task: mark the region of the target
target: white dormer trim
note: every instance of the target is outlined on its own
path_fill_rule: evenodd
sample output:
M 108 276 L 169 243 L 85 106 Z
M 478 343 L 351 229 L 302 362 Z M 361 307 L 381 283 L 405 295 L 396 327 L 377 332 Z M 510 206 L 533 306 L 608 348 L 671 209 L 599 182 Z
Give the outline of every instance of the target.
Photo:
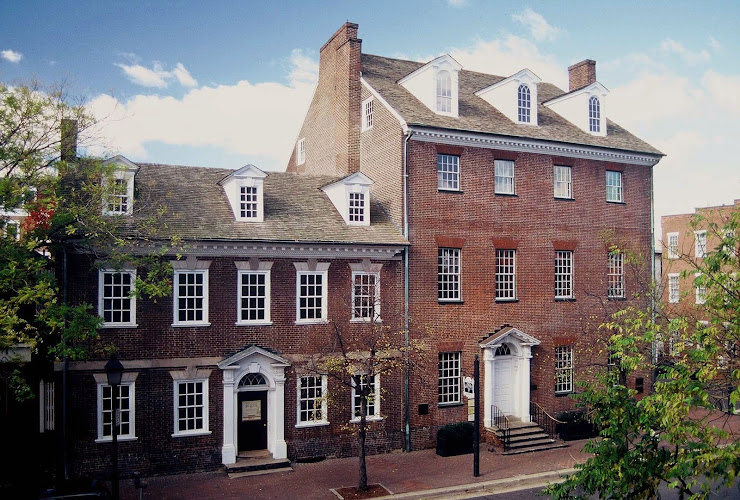
M 117 155 L 107 160 L 103 161 L 102 166 L 107 167 L 113 164 L 113 171 L 109 174 L 103 173 L 102 183 L 105 193 L 105 197 L 102 201 L 102 215 L 132 215 L 133 211 L 134 197 L 134 182 L 135 176 L 139 169 L 137 165 L 121 155 Z M 126 188 L 125 193 L 108 193 L 107 184 L 111 181 L 115 182 L 119 180 L 126 181 Z
M 236 219 L 234 220 L 248 222 L 264 222 L 264 178 L 268 175 L 261 170 L 253 165 L 249 164 L 230 174 L 219 182 L 223 188 Z M 241 200 L 243 194 L 245 199 Z
M 502 113 L 514 123 L 534 126 L 538 126 L 538 85 L 542 80 L 534 73 L 526 68 L 513 75 L 475 93 L 475 95 L 483 99 Z M 518 96 L 518 92 L 520 85 L 525 85 L 529 88 L 530 94 L 530 118 L 529 122 L 519 121 Z
M 564 118 L 578 127 L 585 132 L 595 136 L 601 136 L 603 137 L 607 135 L 606 119 L 606 97 L 610 92 L 605 86 L 598 82 L 595 82 L 587 86 L 572 92 L 567 93 L 563 95 L 545 102 L 543 104 L 559 114 Z M 600 106 L 600 114 L 599 118 L 600 124 L 598 132 L 591 132 L 589 125 L 589 99 L 593 96 L 598 97 Z
M 445 116 L 458 117 L 459 99 L 459 73 L 463 68 L 457 61 L 448 54 L 444 54 L 427 63 L 399 80 L 398 83 L 410 92 L 434 113 Z M 450 111 L 438 110 L 437 91 L 437 77 L 442 72 L 448 72 L 450 76 Z
M 344 220 L 347 225 L 370 226 L 370 186 L 374 183 L 371 179 L 361 172 L 356 172 L 338 181 L 321 188 L 326 194 Z M 358 198 L 361 204 L 358 207 Z

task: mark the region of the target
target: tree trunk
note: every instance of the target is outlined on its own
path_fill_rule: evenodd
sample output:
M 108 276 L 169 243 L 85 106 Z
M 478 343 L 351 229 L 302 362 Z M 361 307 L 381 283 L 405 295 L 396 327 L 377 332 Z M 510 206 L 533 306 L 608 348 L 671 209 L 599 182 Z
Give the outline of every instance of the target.
M 366 457 L 366 451 L 365 447 L 366 441 L 366 427 L 367 405 L 367 396 L 365 393 L 365 388 L 363 388 L 361 395 L 361 404 L 359 438 L 360 438 L 359 455 L 359 476 L 358 491 L 363 492 L 367 491 L 367 480 Z

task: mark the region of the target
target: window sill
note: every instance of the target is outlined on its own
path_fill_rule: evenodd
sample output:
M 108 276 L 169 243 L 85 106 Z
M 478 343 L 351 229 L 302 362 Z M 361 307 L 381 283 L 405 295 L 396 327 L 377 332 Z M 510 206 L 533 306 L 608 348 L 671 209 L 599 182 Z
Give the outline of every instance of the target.
M 438 299 L 438 304 L 440 305 L 453 304 L 464 304 L 464 301 L 461 299 L 450 300 Z
M 381 416 L 370 416 L 366 417 L 366 422 L 370 423 L 371 422 L 376 422 L 384 420 L 385 419 Z M 360 418 L 358 417 L 359 418 L 354 418 L 350 420 L 350 423 L 357 424 L 361 423 L 360 422 Z
M 612 301 L 623 301 L 627 300 L 627 298 L 623 296 L 615 297 L 611 297 L 607 296 L 607 300 Z
M 234 324 L 237 326 L 270 326 L 274 323 L 271 321 L 266 321 L 244 322 L 240 322 L 238 321 Z
M 558 196 L 554 197 L 554 200 L 559 201 L 575 201 L 575 198 L 569 197 L 556 197 Z
M 451 193 L 455 193 L 462 194 L 463 192 L 462 190 L 458 189 L 450 189 L 438 188 L 438 192 Z
M 118 436 L 117 440 L 118 442 L 137 441 L 139 437 L 133 436 Z M 108 437 L 104 438 L 99 438 L 95 440 L 95 443 L 108 443 L 112 442 L 112 438 L 111 437 Z
M 494 192 L 495 197 L 496 196 L 511 197 L 515 198 L 519 196 L 515 193 L 508 193 Z
M 574 393 L 574 391 L 570 390 L 572 391 L 555 392 L 554 396 L 557 397 L 564 397 L 569 396 L 569 395 Z
M 206 327 L 211 326 L 211 322 L 194 322 L 192 323 L 175 323 L 171 324 L 172 327 L 177 328 L 198 327 Z
M 320 319 L 318 320 L 297 320 L 295 321 L 295 325 L 311 325 L 328 324 L 329 322 L 330 321 L 324 319 Z
M 207 431 L 188 432 L 176 433 L 172 434 L 171 437 L 176 438 L 190 437 L 203 436 L 210 435 L 213 433 L 209 430 Z
M 464 402 L 450 402 L 448 403 L 438 403 L 438 407 L 441 408 L 448 408 L 464 406 Z
M 118 328 L 122 329 L 133 328 L 137 328 L 139 324 L 133 323 L 106 323 L 101 326 L 101 328 L 106 329 L 114 329 Z
M 496 303 L 514 303 L 519 302 L 519 299 L 517 298 L 509 298 L 511 299 L 503 298 L 497 298 L 493 301 Z
M 577 300 L 573 297 L 555 297 L 554 300 L 556 302 L 574 302 Z
M 326 421 L 322 421 L 318 422 L 304 422 L 295 424 L 295 428 L 308 428 L 321 427 L 325 427 L 330 425 L 330 422 Z
M 352 318 L 351 320 L 350 318 L 350 323 L 356 323 L 367 324 L 372 323 L 381 324 L 383 319 L 379 318 L 373 320 L 369 318 Z
M 618 201 L 606 200 L 607 203 L 612 204 L 621 205 L 625 205 L 627 204 L 623 201 Z

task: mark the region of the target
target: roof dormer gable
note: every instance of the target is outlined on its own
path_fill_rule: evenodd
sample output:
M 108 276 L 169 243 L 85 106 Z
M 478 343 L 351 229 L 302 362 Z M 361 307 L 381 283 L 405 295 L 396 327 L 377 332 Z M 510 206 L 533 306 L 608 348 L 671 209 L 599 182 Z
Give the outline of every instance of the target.
M 264 222 L 264 179 L 268 175 L 253 165 L 249 164 L 230 174 L 219 182 L 223 188 L 235 217 L 236 221 L 255 222 Z
M 515 123 L 529 125 L 538 125 L 537 105 L 538 101 L 538 85 L 542 80 L 530 70 L 525 68 L 517 73 L 475 93 L 475 95 L 483 99 L 498 110 Z
M 607 136 L 606 117 L 606 100 L 609 90 L 599 82 L 594 82 L 581 88 L 567 93 L 543 103 L 543 105 L 548 107 L 585 132 L 595 136 Z
M 453 58 L 448 53 L 434 59 L 397 81 L 432 111 L 440 115 L 458 117 L 459 85 L 459 76 L 462 66 Z
M 321 188 L 326 194 L 344 220 L 347 225 L 370 226 L 370 196 L 369 189 L 374 182 L 361 172 L 357 172 L 337 181 Z
M 134 197 L 134 188 L 135 176 L 139 169 L 137 165 L 121 155 L 117 155 L 102 162 L 103 170 L 102 184 L 103 188 L 102 211 L 103 215 L 132 215 L 133 211 Z

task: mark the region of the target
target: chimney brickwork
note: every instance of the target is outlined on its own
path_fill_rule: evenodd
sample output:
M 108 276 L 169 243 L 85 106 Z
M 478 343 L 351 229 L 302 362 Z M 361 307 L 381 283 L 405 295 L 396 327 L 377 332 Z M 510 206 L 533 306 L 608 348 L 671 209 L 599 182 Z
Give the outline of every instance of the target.
M 60 125 L 61 140 L 60 141 L 60 159 L 63 161 L 74 161 L 77 157 L 77 147 L 78 125 L 77 121 L 72 119 L 62 119 Z
M 569 76 L 569 92 L 577 90 L 596 82 L 596 61 L 588 59 L 572 65 L 568 68 Z

